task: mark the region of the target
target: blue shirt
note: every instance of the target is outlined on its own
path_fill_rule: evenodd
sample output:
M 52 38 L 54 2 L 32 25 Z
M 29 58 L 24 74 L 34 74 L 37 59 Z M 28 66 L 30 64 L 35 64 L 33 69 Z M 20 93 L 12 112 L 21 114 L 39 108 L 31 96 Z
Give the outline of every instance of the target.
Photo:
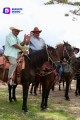
M 38 39 L 33 36 L 32 35 L 30 39 L 29 48 L 31 48 L 33 50 L 39 50 L 43 49 L 45 45 L 45 41 L 41 38 Z
M 4 54 L 5 56 L 9 56 L 13 57 L 17 59 L 18 55 L 18 54 L 20 50 L 12 46 L 16 44 L 20 45 L 21 42 L 18 37 L 14 36 L 11 32 L 7 37 L 6 35 L 5 47 Z

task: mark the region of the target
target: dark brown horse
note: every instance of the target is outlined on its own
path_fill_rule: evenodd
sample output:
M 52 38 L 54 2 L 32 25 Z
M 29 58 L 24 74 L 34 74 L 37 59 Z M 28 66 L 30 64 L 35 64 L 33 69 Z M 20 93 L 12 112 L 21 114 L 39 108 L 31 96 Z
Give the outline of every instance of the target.
M 51 61 L 50 62 L 51 67 L 56 59 L 57 61 L 57 57 L 55 49 L 52 47 L 49 46 L 47 47 L 46 48 L 31 54 L 27 57 L 28 56 L 24 56 L 25 64 L 25 68 L 26 69 L 22 70 L 21 75 L 21 80 L 23 88 L 23 102 L 22 109 L 25 113 L 26 112 L 28 111 L 27 106 L 27 100 L 29 87 L 30 83 L 32 83 L 35 79 L 36 70 L 41 68 L 43 64 L 47 61 Z
M 0 80 L 2 80 L 2 81 L 7 83 L 8 81 L 8 73 L 10 64 L 9 63 L 5 58 L 6 57 L 2 56 L 0 58 Z M 16 68 L 15 75 L 15 85 L 13 85 L 13 86 L 8 84 L 9 97 L 9 101 L 12 102 L 14 100 L 15 101 L 16 100 L 16 96 L 15 91 L 18 83 L 17 78 L 18 78 L 17 75 L 17 70 Z
M 30 54 L 27 58 L 27 56 L 24 56 L 25 62 L 25 68 L 26 69 L 22 70 L 21 74 L 21 78 L 23 89 L 23 102 L 22 109 L 25 113 L 26 112 L 28 111 L 27 106 L 27 101 L 29 86 L 32 81 L 34 81 L 35 77 L 36 69 L 39 68 L 47 61 L 50 63 L 51 67 L 52 67 L 54 63 L 57 64 L 56 62 L 59 61 L 59 62 L 65 58 L 66 60 L 70 60 L 70 59 L 73 55 L 73 50 L 70 44 L 67 43 L 61 44 L 61 47 L 59 47 L 60 55 L 57 50 L 59 48 L 53 49 L 55 48 L 51 47 L 50 46 L 42 50 L 38 51 L 35 53 Z M 47 77 L 45 76 L 40 78 L 42 78 L 42 87 L 43 85 L 42 97 L 41 108 L 44 109 L 47 107 L 47 102 L 50 89 L 52 85 L 52 81 L 54 80 L 54 75 L 50 74 L 48 81 L 48 85 L 46 82 Z M 65 92 L 66 96 L 65 94 L 66 99 L 70 98 L 68 96 L 68 89 L 67 87 L 69 86 L 69 82 L 66 82 L 66 94 Z M 44 80 L 45 78 L 45 82 L 43 82 Z

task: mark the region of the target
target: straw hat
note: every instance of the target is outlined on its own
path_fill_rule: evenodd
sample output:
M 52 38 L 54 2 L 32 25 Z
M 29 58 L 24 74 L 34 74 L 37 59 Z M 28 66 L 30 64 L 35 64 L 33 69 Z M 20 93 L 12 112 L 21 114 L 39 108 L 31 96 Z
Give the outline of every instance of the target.
M 19 32 L 24 31 L 22 30 L 18 27 L 10 27 L 10 30 L 18 30 Z

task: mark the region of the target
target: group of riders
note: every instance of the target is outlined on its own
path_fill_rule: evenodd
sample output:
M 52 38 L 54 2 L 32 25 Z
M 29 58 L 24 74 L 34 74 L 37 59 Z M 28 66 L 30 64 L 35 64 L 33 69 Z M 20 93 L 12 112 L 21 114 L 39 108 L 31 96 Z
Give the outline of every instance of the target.
M 36 27 L 29 33 L 31 34 L 26 35 L 25 33 L 24 37 L 24 40 L 21 42 L 18 37 L 19 32 L 23 31 L 22 30 L 16 27 L 10 27 L 11 32 L 10 34 L 6 36 L 5 47 L 4 54 L 5 56 L 8 60 L 10 64 L 8 76 L 8 84 L 14 84 L 14 77 L 13 77 L 15 69 L 16 69 L 17 65 L 18 54 L 21 50 L 24 54 L 28 54 L 28 51 L 23 47 L 21 46 L 28 45 L 29 45 L 29 53 L 32 53 L 38 51 L 36 50 L 40 50 L 42 49 L 46 46 L 45 41 L 41 38 L 39 37 L 41 32 L 43 31 L 38 29 L 40 28 Z
M 18 37 L 18 34 L 22 31 L 24 30 L 22 30 L 17 27 L 10 27 L 11 33 L 10 33 L 6 36 L 5 45 L 4 54 L 5 58 L 9 61 L 10 65 L 8 75 L 8 84 L 12 85 L 16 84 L 14 82 L 15 77 L 14 79 L 14 73 L 16 69 L 17 65 L 17 60 L 19 56 L 18 57 L 19 52 L 22 52 L 24 54 L 31 54 L 42 49 L 46 47 L 46 44 L 44 40 L 40 37 L 40 33 L 43 31 L 41 29 L 40 31 L 38 27 L 34 27 L 34 29 L 29 33 L 31 34 L 26 35 L 25 33 L 24 37 L 24 41 L 23 39 L 22 43 Z M 62 79 L 61 78 L 61 75 L 63 71 L 63 68 L 61 63 L 58 71 L 58 80 Z M 79 57 L 80 57 L 80 53 L 79 48 L 74 48 L 74 53 L 76 58 Z M 29 46 L 29 51 L 28 51 L 22 46 L 27 45 Z

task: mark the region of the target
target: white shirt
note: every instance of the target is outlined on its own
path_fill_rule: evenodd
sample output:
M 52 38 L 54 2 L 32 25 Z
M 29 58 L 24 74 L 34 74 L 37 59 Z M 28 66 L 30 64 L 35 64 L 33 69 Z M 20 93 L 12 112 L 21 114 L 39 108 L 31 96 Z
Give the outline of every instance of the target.
M 14 36 L 11 32 L 6 38 L 5 45 L 4 55 L 6 56 L 10 56 L 16 58 L 18 57 L 18 54 L 20 50 L 15 48 L 15 47 L 12 46 L 15 44 L 21 45 L 20 44 L 21 42 L 18 37 Z
M 76 58 L 80 57 L 80 50 L 76 55 L 75 53 Z
M 38 39 L 33 36 L 31 36 L 30 41 L 29 48 L 31 48 L 33 50 L 39 50 L 43 49 L 45 45 L 45 41 L 41 38 Z

